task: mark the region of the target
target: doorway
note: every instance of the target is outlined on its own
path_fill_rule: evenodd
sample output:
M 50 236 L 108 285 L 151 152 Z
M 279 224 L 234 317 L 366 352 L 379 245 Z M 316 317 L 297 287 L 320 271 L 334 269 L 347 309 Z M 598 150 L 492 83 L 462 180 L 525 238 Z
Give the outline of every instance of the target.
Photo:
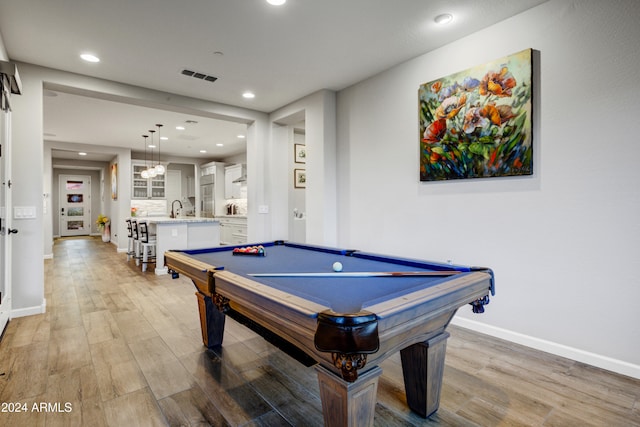
M 61 237 L 84 235 L 89 235 L 91 232 L 91 177 L 80 175 L 60 175 L 59 180 L 59 192 L 60 196 L 59 209 L 59 229 Z
M 305 111 L 301 110 L 274 121 L 272 125 L 273 151 L 272 158 L 275 187 L 285 189 L 287 191 L 279 191 L 273 198 L 274 215 L 284 219 L 273 225 L 275 235 L 286 235 L 288 240 L 298 243 L 307 243 L 307 193 L 306 189 L 307 163 L 308 159 L 305 126 Z
M 293 125 L 293 140 L 291 145 L 293 145 L 293 154 L 288 157 L 294 159 L 292 164 L 293 176 L 290 182 L 293 181 L 293 187 L 289 192 L 289 209 L 291 213 L 289 223 L 289 238 L 293 241 L 302 243 L 306 243 L 306 146 L 304 122 L 303 121 Z

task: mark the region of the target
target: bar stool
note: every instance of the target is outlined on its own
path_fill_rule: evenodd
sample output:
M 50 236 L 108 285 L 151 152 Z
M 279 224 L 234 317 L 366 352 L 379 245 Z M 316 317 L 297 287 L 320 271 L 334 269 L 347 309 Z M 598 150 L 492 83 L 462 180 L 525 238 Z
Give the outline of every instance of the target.
M 135 249 L 136 247 L 136 243 L 135 241 L 138 236 L 134 236 L 134 232 L 133 227 L 132 220 L 128 219 L 126 221 L 127 224 L 128 236 L 127 261 L 130 261 L 131 257 L 135 259 L 136 253 Z
M 145 222 L 139 222 L 139 250 L 141 254 L 142 261 L 141 262 L 142 266 L 142 270 L 144 273 L 147 269 L 147 264 L 151 263 L 155 264 L 156 256 L 156 235 L 149 235 L 148 228 L 148 224 Z
M 136 220 L 131 220 L 132 228 L 132 239 L 133 237 L 132 246 L 133 257 L 135 260 L 136 266 L 140 266 L 140 260 L 141 256 L 140 249 L 140 237 L 138 223 Z

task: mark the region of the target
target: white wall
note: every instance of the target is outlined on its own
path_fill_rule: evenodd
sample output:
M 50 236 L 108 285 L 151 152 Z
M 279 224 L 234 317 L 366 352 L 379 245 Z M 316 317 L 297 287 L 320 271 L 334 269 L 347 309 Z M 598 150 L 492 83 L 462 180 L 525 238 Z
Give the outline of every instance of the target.
M 12 206 L 32 206 L 36 208 L 36 220 L 13 220 L 13 226 L 20 231 L 12 241 L 12 317 L 44 312 L 46 304 L 44 297 L 44 265 L 42 261 L 44 256 L 43 239 L 44 230 L 43 213 L 43 165 L 43 131 L 42 116 L 43 106 L 42 83 L 27 69 L 18 67 L 23 87 L 22 95 L 12 97 L 12 184 Z M 29 110 L 33 114 L 23 114 Z M 46 184 L 52 183 L 49 178 Z M 50 188 L 46 193 L 51 194 Z
M 470 308 L 460 309 L 457 323 L 640 378 L 640 280 L 638 274 L 640 263 L 640 166 L 640 137 L 635 128 L 640 112 L 638 70 L 640 66 L 640 3 L 634 0 L 612 2 L 553 0 L 513 18 L 407 62 L 338 93 L 338 119 L 339 245 L 398 255 L 491 267 L 496 271 L 497 293 L 483 315 L 473 315 Z M 418 88 L 421 84 L 528 48 L 537 50 L 534 129 L 534 176 L 425 183 L 419 183 Z
M 1 33 L 0 36 L 0 60 L 4 60 L 5 61 L 9 60 L 8 57 Z

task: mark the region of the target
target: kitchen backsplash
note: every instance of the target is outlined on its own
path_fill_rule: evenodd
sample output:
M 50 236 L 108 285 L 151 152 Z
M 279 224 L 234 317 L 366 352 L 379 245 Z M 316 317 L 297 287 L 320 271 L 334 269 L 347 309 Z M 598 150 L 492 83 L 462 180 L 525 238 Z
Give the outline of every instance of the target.
M 225 208 L 223 214 L 232 215 L 236 215 L 247 216 L 247 199 L 227 199 L 225 202 Z
M 166 200 L 140 200 L 136 199 L 131 201 L 131 209 L 135 208 L 136 216 L 166 216 L 171 209 Z M 216 213 L 221 214 L 247 216 L 247 199 L 227 199 L 221 213 L 217 208 Z M 182 214 L 187 215 L 193 214 L 194 207 L 189 199 L 186 198 L 182 200 L 183 207 Z
M 132 212 L 135 207 L 135 216 L 166 216 L 168 212 L 167 204 L 167 200 L 131 200 L 131 204 Z

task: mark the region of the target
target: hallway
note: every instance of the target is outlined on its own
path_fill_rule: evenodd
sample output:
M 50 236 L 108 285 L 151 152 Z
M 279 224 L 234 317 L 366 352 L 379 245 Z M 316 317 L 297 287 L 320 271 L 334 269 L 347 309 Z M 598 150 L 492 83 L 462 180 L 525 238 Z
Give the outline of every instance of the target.
M 198 425 L 231 426 L 322 426 L 322 415 L 315 370 L 301 365 L 246 328 L 227 318 L 224 346 L 218 352 L 208 351 L 202 346 L 195 290 L 189 279 L 143 273 L 121 253 L 98 238 L 68 238 L 55 240 L 53 260 L 45 260 L 47 314 L 12 319 L 0 344 L 0 426 L 193 426 Z M 381 364 L 384 372 L 380 380 L 375 423 L 380 426 L 432 425 L 447 426 L 549 425 L 640 426 L 640 381 L 533 350 L 451 326 L 440 411 L 427 421 L 407 410 L 398 355 Z M 499 304 L 499 294 L 493 303 Z

